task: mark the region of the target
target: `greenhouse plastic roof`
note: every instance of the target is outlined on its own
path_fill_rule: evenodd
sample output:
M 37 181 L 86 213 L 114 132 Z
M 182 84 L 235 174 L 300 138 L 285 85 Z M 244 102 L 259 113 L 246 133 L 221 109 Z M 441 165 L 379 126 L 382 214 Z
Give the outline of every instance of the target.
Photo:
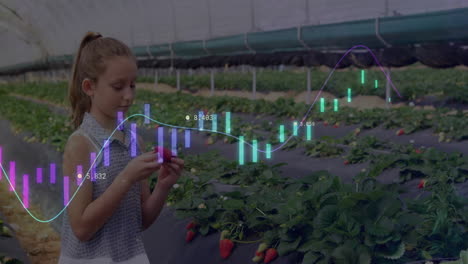
M 420 0 L 416 1 L 396 0 L 287 0 L 164 0 L 151 1 L 147 0 L 124 1 L 112 0 L 93 1 L 89 0 L 76 1 L 66 0 L 3 0 L 0 4 L 0 41 L 2 45 L 0 67 L 21 64 L 41 59 L 49 56 L 53 57 L 74 54 L 83 35 L 89 30 L 120 39 L 132 47 L 146 47 L 152 45 L 178 43 L 179 46 L 186 42 L 214 39 L 224 40 L 228 37 L 238 37 L 245 33 L 273 31 L 303 26 L 320 25 L 342 22 L 424 13 L 468 7 L 468 1 L 460 0 L 441 1 L 437 0 Z M 168 46 L 158 45 L 160 49 Z

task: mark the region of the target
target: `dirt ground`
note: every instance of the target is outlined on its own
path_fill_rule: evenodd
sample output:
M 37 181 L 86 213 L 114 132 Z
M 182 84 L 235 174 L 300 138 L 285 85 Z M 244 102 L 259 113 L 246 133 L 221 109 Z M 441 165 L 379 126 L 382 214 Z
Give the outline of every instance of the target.
M 381 108 L 385 108 L 386 104 L 385 100 L 377 96 L 357 96 L 353 98 L 351 103 L 347 103 L 346 98 L 339 99 L 339 104 L 360 109 Z M 268 93 L 256 92 L 256 99 L 264 99 L 268 101 L 275 101 L 280 98 L 293 98 L 295 102 L 306 102 L 307 96 L 307 92 L 298 93 L 293 91 L 291 92 L 270 92 Z M 159 82 L 156 89 L 154 83 L 138 83 L 136 88 L 150 91 L 166 93 L 173 93 L 177 92 L 177 88 Z M 215 96 L 228 96 L 252 99 L 252 92 L 248 91 L 215 90 L 213 94 Z M 182 89 L 182 93 L 190 94 L 196 96 L 211 97 L 211 93 L 210 89 L 204 88 L 205 89 L 200 89 L 194 93 Z M 322 91 L 319 96 L 328 99 L 334 99 L 336 97 L 330 93 Z M 310 96 L 310 102 L 312 103 L 320 92 L 318 91 L 311 91 Z M 395 108 L 403 106 L 406 104 L 401 103 L 397 104 L 390 104 L 390 107 Z
M 6 180 L 4 179 L 0 187 L 0 210 L 4 216 L 7 223 L 13 228 L 16 237 L 25 253 L 29 259 L 29 263 L 34 264 L 57 263 L 60 252 L 60 236 L 49 224 L 38 222 L 32 218 L 22 206 L 13 192 L 9 192 L 7 183 L 5 185 Z M 30 203 L 30 212 L 39 219 L 45 219 L 41 214 L 38 206 Z M 11 256 L 15 258 L 20 256 Z

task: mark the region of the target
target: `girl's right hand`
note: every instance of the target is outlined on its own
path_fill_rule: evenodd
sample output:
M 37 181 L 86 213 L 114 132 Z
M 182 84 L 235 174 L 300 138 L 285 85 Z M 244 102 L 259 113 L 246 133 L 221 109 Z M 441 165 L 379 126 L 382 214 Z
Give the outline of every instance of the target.
M 157 154 L 153 152 L 146 152 L 132 159 L 123 170 L 124 173 L 129 179 L 133 184 L 144 179 L 148 178 L 151 174 L 160 169 L 162 164 L 157 162 Z

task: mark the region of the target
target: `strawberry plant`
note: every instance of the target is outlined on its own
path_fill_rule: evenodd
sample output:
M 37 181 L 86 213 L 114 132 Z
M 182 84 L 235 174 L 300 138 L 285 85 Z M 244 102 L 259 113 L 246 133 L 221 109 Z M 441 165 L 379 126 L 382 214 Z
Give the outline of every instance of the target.
M 316 157 L 334 157 L 339 156 L 342 152 L 343 154 L 344 149 L 336 146 L 337 145 L 329 144 L 332 140 L 331 138 L 323 137 L 323 141 L 315 141 L 307 142 L 305 145 L 305 153 L 307 156 Z

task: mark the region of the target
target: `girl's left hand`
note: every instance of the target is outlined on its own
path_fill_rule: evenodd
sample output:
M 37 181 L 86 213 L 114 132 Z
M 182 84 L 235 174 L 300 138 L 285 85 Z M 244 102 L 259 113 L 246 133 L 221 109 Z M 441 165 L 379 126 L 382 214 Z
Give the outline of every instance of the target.
M 177 182 L 181 175 L 182 171 L 184 168 L 184 160 L 177 158 L 173 157 L 170 163 L 166 163 L 162 165 L 160 171 L 159 169 L 159 174 L 156 186 L 154 187 L 156 188 L 164 190 L 169 191 L 176 182 Z

